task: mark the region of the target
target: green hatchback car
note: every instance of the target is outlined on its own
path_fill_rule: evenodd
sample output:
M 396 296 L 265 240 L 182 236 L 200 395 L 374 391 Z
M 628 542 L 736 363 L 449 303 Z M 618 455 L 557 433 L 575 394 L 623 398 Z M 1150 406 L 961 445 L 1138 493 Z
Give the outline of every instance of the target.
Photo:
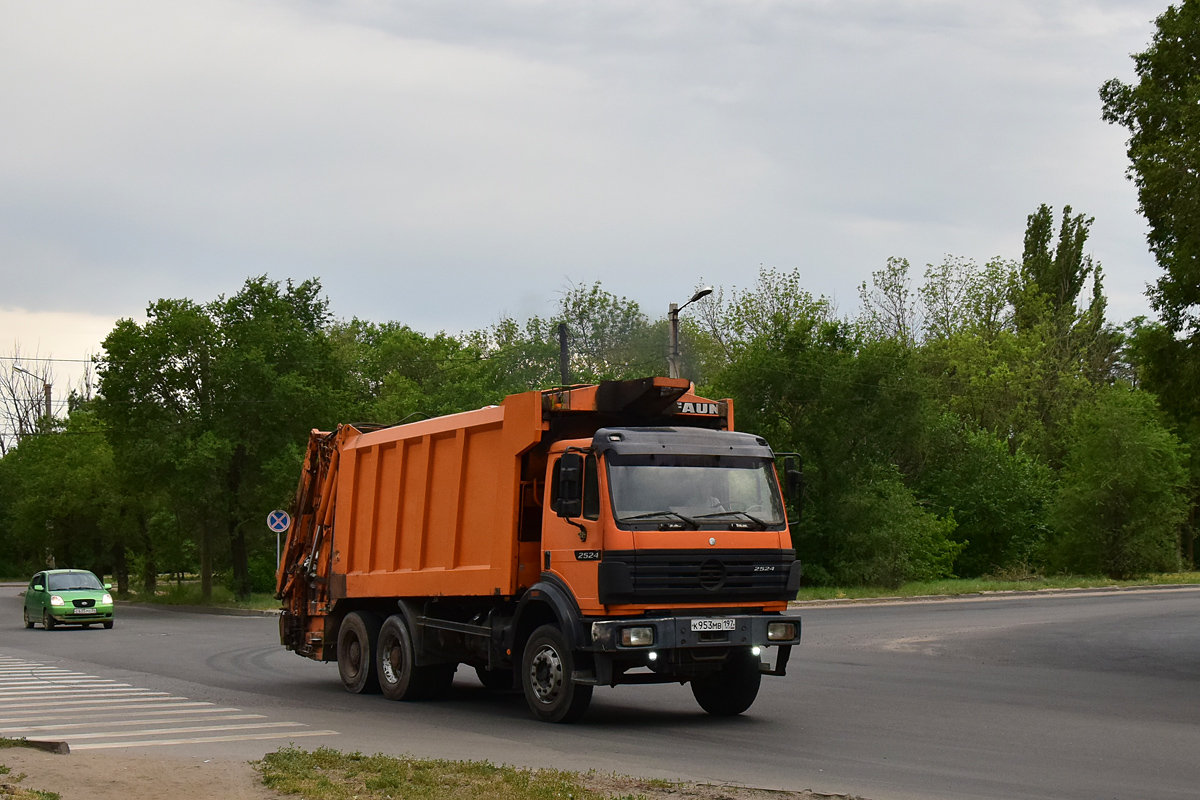
M 105 629 L 113 628 L 114 610 L 112 598 L 109 592 L 111 585 L 102 583 L 93 573 L 85 570 L 62 569 L 39 572 L 32 578 L 25 594 L 23 613 L 25 628 L 33 628 L 36 622 L 41 622 L 46 631 L 52 630 L 59 625 L 81 625 L 86 628 L 93 624 L 102 624 Z

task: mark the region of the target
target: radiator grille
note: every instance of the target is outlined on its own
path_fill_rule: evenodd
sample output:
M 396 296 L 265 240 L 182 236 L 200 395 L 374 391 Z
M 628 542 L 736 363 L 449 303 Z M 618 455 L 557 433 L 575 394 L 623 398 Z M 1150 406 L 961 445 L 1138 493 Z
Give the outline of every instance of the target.
M 635 551 L 606 551 L 603 556 L 604 562 L 620 562 L 628 566 L 631 583 L 612 592 L 601 602 L 709 602 L 717 600 L 770 600 L 791 599 L 787 587 L 790 567 L 795 557 L 793 550 L 639 550 Z

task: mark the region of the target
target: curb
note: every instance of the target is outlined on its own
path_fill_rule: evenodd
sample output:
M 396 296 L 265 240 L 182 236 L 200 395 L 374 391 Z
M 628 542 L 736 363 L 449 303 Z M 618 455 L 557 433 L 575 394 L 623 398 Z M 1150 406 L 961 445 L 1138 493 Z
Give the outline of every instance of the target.
M 1114 594 L 1125 592 L 1143 592 L 1166 591 L 1180 589 L 1200 589 L 1200 584 L 1151 584 L 1153 585 L 1050 588 L 1031 590 L 1003 590 L 947 595 L 894 596 L 865 598 L 837 598 L 801 601 L 793 600 L 788 603 L 789 608 L 854 605 L 863 604 L 945 602 L 951 601 L 1063 596 L 1100 593 Z
M 215 606 L 176 605 L 170 604 L 150 603 L 119 601 L 118 606 L 145 609 L 153 609 L 177 612 L 226 616 L 249 617 L 259 616 L 264 617 L 277 617 L 282 613 L 282 609 L 260 609 L 228 608 Z

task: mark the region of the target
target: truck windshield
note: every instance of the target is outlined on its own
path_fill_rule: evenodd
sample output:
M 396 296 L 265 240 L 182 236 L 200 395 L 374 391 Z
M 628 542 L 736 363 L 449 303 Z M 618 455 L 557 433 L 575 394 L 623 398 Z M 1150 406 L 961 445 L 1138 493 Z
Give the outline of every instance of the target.
M 677 520 L 694 527 L 707 524 L 727 528 L 730 521 L 739 521 L 759 527 L 774 527 L 784 524 L 784 512 L 771 462 L 763 459 L 714 456 L 648 455 L 612 455 L 607 462 L 614 515 L 618 522 Z

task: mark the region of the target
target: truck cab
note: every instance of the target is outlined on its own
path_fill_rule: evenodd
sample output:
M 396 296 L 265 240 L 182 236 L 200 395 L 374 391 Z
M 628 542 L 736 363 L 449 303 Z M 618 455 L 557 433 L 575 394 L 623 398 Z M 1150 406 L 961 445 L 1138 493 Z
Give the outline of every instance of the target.
M 606 427 L 590 438 L 556 441 L 548 452 L 543 508 L 541 582 L 559 589 L 577 603 L 588 666 L 577 678 L 603 684 L 691 681 L 702 706 L 714 713 L 739 713 L 754 700 L 762 667 L 759 657 L 766 647 L 778 647 L 770 673 L 782 675 L 791 645 L 800 641 L 799 619 L 775 620 L 798 591 L 801 567 L 792 546 L 773 453 L 763 438 L 743 433 L 682 427 Z M 725 669 L 738 661 L 753 661 L 749 668 Z

